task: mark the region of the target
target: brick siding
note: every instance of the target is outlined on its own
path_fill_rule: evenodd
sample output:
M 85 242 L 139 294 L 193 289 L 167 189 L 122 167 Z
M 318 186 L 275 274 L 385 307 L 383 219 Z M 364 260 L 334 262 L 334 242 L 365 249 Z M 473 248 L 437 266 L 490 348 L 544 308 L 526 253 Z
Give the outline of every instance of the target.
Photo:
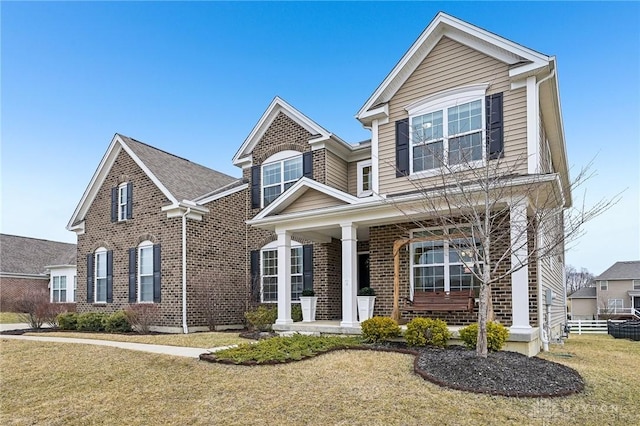
M 42 279 L 32 278 L 0 277 L 0 311 L 5 312 L 14 312 L 14 303 L 22 298 L 28 291 L 41 291 L 49 294 L 48 290 L 49 278 L 44 278 Z

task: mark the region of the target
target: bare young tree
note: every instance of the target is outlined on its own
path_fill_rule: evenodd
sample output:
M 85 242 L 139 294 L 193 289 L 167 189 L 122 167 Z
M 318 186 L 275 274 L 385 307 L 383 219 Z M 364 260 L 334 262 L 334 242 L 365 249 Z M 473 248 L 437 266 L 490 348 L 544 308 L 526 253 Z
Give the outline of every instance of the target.
M 445 241 L 463 265 L 465 271 L 479 288 L 477 356 L 487 357 L 487 323 L 493 316 L 491 293 L 494 284 L 513 275 L 532 262 L 561 254 L 567 245 L 582 234 L 582 225 L 605 211 L 618 201 L 619 196 L 602 200 L 589 207 L 575 201 L 569 206 L 568 200 L 593 174 L 590 169 L 591 164 L 579 171 L 571 181 L 557 173 L 549 166 L 542 166 L 536 174 L 528 174 L 529 157 L 525 154 L 516 155 L 508 149 L 495 152 L 492 131 L 488 130 L 485 142 L 483 129 L 458 137 L 451 137 L 446 141 L 439 135 L 413 127 L 410 147 L 413 151 L 413 171 L 422 170 L 427 177 L 420 179 L 406 177 L 414 189 L 409 194 L 385 198 L 397 208 L 414 229 L 420 229 L 420 237 L 408 239 L 404 243 L 415 243 L 425 241 Z M 394 316 L 398 317 L 397 304 L 394 300 Z M 431 122 L 420 125 L 431 127 Z
M 567 265 L 565 269 L 566 281 L 566 294 L 569 295 L 582 288 L 587 287 L 593 284 L 595 276 L 591 273 L 585 268 L 581 268 L 579 271 L 571 265 Z

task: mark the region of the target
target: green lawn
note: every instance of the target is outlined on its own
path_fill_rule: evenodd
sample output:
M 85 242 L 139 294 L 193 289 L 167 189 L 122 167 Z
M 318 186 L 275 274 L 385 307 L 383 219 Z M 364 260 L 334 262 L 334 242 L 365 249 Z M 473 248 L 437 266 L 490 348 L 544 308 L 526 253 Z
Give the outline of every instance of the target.
M 640 390 L 640 343 L 614 339 L 608 336 L 572 336 L 563 347 L 556 347 L 542 357 L 576 368 L 586 380 L 586 389 L 581 394 L 551 399 L 504 398 L 443 389 L 413 374 L 413 356 L 369 351 L 337 351 L 300 362 L 282 365 L 253 367 L 213 364 L 191 359 L 144 353 L 106 347 L 9 340 L 2 340 L 0 362 L 0 424 L 86 424 L 101 423 L 124 424 L 220 424 L 417 425 L 433 424 L 444 425 L 600 425 L 640 423 L 637 401 Z

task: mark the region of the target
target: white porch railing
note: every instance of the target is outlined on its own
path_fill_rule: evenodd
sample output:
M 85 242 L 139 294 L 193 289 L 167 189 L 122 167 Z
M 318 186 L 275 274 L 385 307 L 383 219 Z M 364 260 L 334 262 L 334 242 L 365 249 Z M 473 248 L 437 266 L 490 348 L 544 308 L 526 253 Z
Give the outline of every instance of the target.
M 633 316 L 640 319 L 640 312 L 632 307 L 630 308 L 622 308 L 618 307 L 612 308 L 604 308 L 598 307 L 597 312 L 598 315 L 620 315 Z
M 571 333 L 575 333 L 579 335 L 584 334 L 607 334 L 607 320 L 569 320 L 568 324 L 571 328 Z M 610 322 L 619 323 L 623 322 L 623 320 L 613 320 Z

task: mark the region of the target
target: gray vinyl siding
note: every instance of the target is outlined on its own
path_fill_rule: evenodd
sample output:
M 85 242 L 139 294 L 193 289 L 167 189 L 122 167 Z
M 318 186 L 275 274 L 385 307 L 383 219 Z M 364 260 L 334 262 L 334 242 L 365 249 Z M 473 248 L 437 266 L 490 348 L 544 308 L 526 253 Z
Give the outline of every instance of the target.
M 379 128 L 379 156 L 380 192 L 384 195 L 414 190 L 415 186 L 406 177 L 396 178 L 395 161 L 395 121 L 408 117 L 406 106 L 428 96 L 457 87 L 485 83 L 490 84 L 487 94 L 503 92 L 505 156 L 505 164 L 515 168 L 514 173 L 527 173 L 526 140 L 527 136 L 526 117 L 526 89 L 510 90 L 510 83 L 508 75 L 509 66 L 444 36 L 425 59 L 397 92 L 389 102 L 390 121 Z M 430 179 L 435 183 L 440 177 L 424 178 L 418 186 L 429 185 Z
M 349 162 L 348 165 L 348 174 L 347 172 L 348 180 L 348 193 L 352 195 L 357 196 L 357 162 Z
M 546 133 L 544 127 L 544 123 L 543 118 L 540 112 L 539 121 L 539 139 L 540 161 L 540 169 L 542 173 L 553 173 L 553 167 L 551 163 L 549 144 Z
M 326 153 L 326 184 L 347 193 L 348 185 L 348 177 L 347 162 L 332 152 L 327 150 Z
M 550 289 L 555 293 L 555 297 L 552 302 L 550 323 L 552 331 L 552 337 L 555 337 L 562 325 L 566 323 L 566 303 L 564 279 L 564 254 L 563 247 L 559 246 L 549 255 L 539 259 L 540 283 L 542 290 L 542 297 L 540 307 L 542 310 L 546 310 L 545 299 L 545 290 Z M 543 228 L 541 238 L 542 244 L 546 246 L 553 243 L 550 236 L 554 234 L 550 229 L 544 230 Z M 560 219 L 554 226 L 561 228 L 556 232 L 561 232 L 562 222 Z

